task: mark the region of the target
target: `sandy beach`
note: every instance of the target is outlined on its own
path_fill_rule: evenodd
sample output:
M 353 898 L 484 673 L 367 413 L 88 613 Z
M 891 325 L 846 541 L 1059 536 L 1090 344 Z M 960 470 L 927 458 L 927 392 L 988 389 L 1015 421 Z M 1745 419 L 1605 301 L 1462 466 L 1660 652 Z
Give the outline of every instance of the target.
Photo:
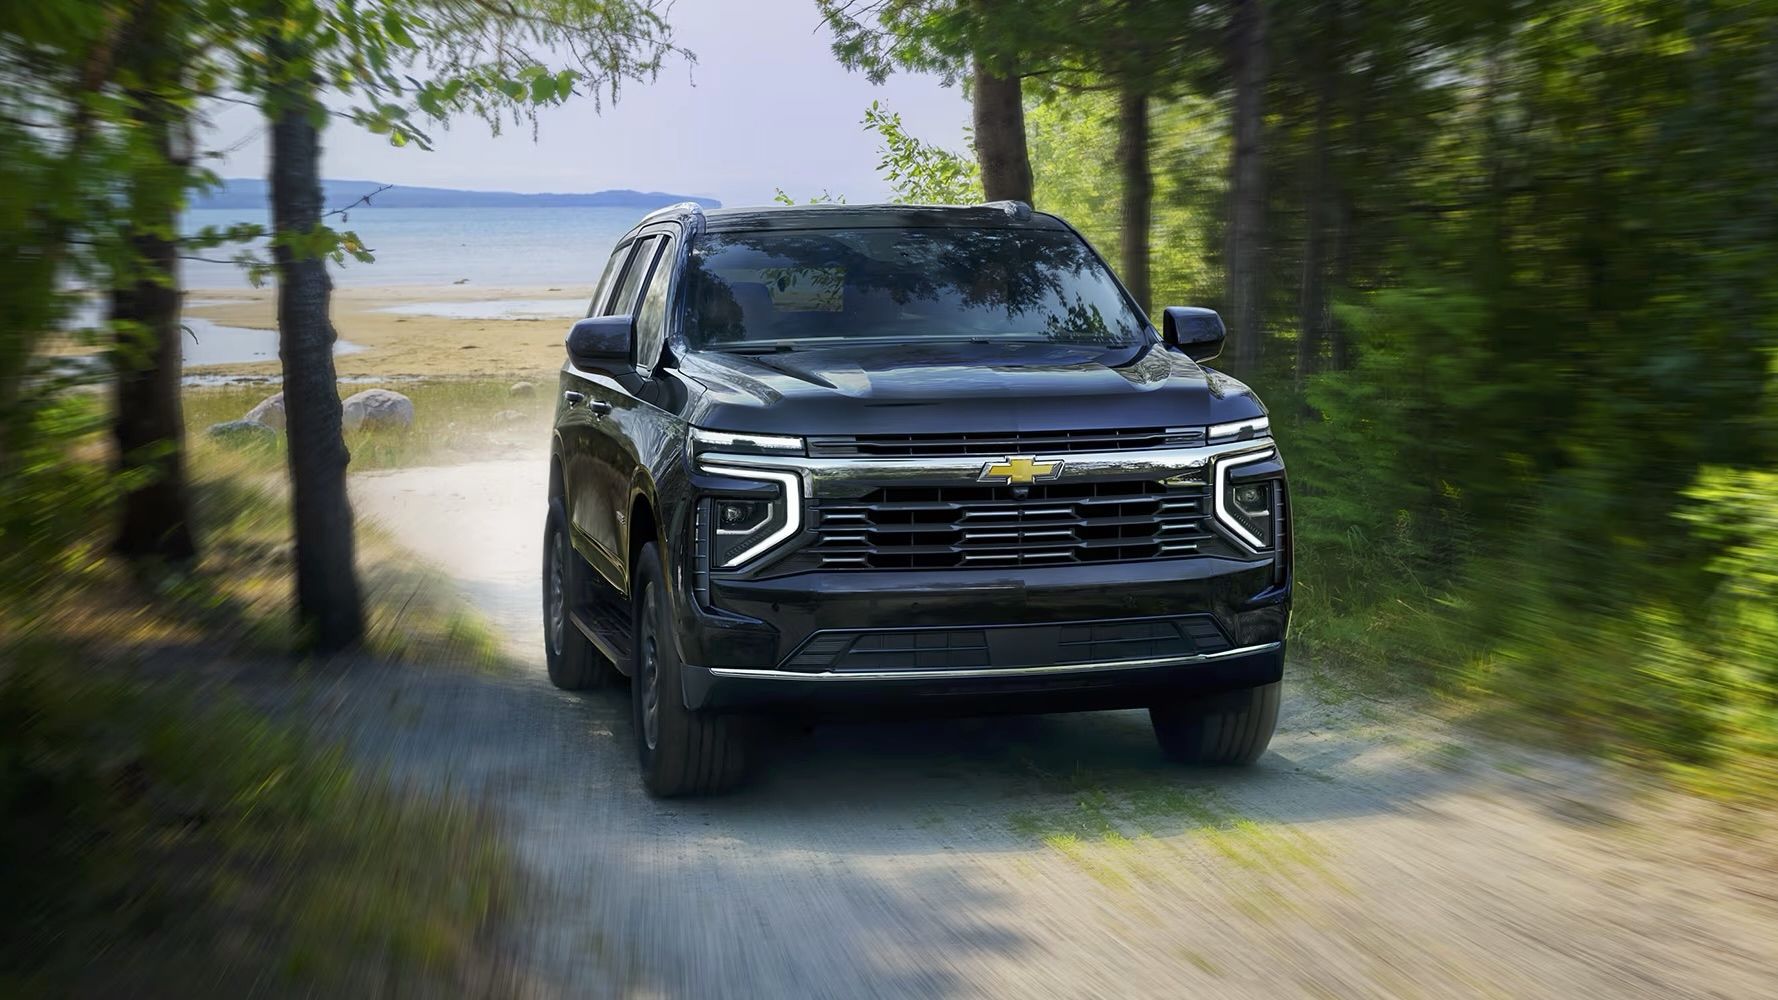
M 583 314 L 592 289 L 588 286 L 405 286 L 342 288 L 334 291 L 332 316 L 339 337 L 359 349 L 335 357 L 341 377 L 469 376 L 543 378 L 560 367 L 563 338 L 574 317 Z M 192 289 L 188 293 L 185 315 L 237 330 L 275 331 L 275 288 Z M 240 363 L 187 365 L 186 374 L 194 376 L 251 376 L 280 374 L 280 364 L 274 353 L 266 359 Z

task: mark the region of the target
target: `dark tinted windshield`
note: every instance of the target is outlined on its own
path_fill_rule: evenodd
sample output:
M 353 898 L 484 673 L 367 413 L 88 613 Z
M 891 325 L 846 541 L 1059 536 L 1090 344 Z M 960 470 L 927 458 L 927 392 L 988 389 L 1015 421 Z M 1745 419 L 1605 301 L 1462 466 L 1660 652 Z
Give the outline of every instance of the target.
M 1138 342 L 1144 326 L 1099 260 L 1079 238 L 1067 231 L 949 228 L 876 228 L 704 233 L 694 244 L 687 272 L 687 335 L 693 348 L 812 347 L 844 342 L 986 339 L 1027 340 L 1123 345 Z

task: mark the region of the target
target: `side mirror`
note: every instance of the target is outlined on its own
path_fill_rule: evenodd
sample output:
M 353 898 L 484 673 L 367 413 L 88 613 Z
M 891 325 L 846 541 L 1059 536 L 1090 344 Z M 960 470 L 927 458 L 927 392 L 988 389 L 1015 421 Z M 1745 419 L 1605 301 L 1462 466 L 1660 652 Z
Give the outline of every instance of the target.
M 566 337 L 566 348 L 569 359 L 578 368 L 615 373 L 633 365 L 635 341 L 635 319 L 630 314 L 583 318 L 574 323 Z
M 1219 355 L 1225 339 L 1225 328 L 1219 314 L 1209 308 L 1174 306 L 1163 309 L 1163 341 L 1198 362 L 1210 361 Z

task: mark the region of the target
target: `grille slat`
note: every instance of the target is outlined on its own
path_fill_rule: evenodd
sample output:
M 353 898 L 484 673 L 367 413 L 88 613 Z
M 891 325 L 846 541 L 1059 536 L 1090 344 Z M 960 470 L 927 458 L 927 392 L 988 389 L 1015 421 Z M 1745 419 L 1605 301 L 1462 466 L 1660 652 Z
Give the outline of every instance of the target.
M 886 456 L 927 457 L 1005 453 L 1077 454 L 1091 452 L 1109 452 L 1170 447 L 1195 447 L 1204 444 L 1203 428 L 1148 428 L 1077 431 L 1036 431 L 812 436 L 807 440 L 812 457 Z
M 816 505 L 814 556 L 827 568 L 919 569 L 964 566 L 1006 566 L 1135 561 L 1191 555 L 1207 537 L 1205 488 L 1201 485 L 1169 486 L 1153 482 L 1110 481 L 1097 483 L 1058 483 L 1029 486 L 884 487 L 854 500 L 821 500 Z

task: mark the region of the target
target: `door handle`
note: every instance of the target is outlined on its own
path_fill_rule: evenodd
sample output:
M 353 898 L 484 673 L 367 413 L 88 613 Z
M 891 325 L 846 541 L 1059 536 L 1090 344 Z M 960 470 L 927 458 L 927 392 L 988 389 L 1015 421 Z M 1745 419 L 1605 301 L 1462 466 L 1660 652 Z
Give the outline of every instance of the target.
M 564 390 L 563 397 L 567 405 L 571 408 L 581 403 L 585 402 L 590 413 L 597 415 L 602 415 L 610 413 L 613 406 L 608 402 L 595 399 L 589 400 L 586 394 L 572 390 Z

